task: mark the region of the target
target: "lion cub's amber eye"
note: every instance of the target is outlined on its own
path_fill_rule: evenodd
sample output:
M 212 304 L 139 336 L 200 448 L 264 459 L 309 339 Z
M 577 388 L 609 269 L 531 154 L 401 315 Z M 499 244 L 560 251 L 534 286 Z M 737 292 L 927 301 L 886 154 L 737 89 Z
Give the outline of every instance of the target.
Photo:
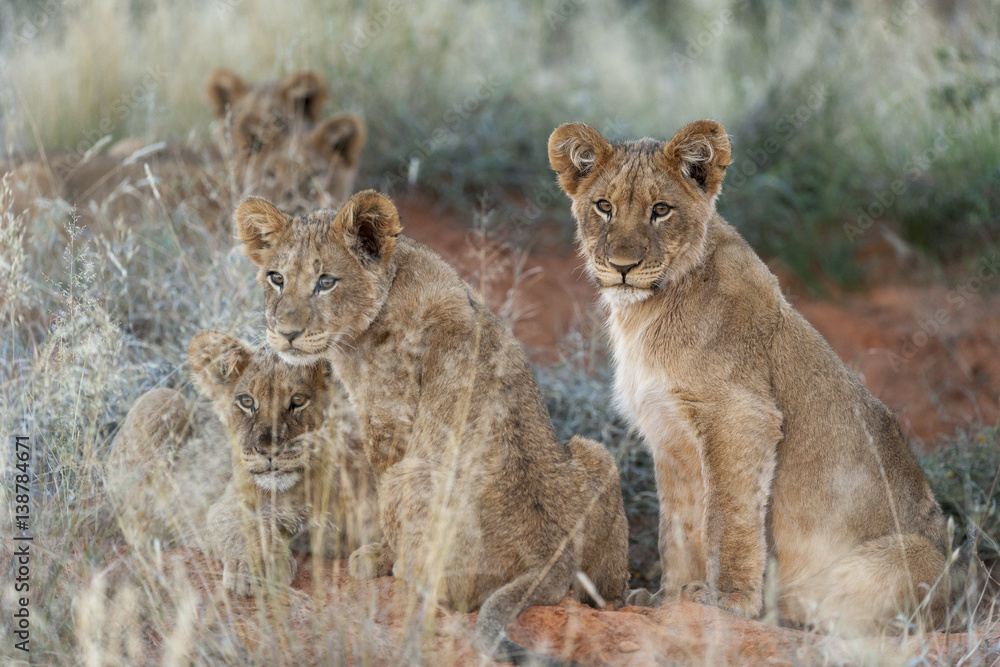
M 268 279 L 271 283 L 271 284 L 280 289 L 283 285 L 284 281 L 283 276 L 277 273 L 272 271 L 267 274 Z
M 672 209 L 669 205 L 662 203 L 658 203 L 653 206 L 653 212 L 654 216 L 659 217 L 665 216 L 670 213 Z
M 244 394 L 237 397 L 236 401 L 239 407 L 245 410 L 252 410 L 254 406 L 254 401 L 252 397 L 248 395 Z
M 610 213 L 612 210 L 612 204 L 608 201 L 603 199 L 597 201 L 596 205 L 599 210 L 604 213 Z
M 302 407 L 309 401 L 309 397 L 304 394 L 300 393 L 295 393 L 291 398 L 290 405 L 290 409 L 294 409 Z
M 318 280 L 316 287 L 317 291 L 326 291 L 332 289 L 338 280 L 338 279 L 328 274 L 322 274 Z

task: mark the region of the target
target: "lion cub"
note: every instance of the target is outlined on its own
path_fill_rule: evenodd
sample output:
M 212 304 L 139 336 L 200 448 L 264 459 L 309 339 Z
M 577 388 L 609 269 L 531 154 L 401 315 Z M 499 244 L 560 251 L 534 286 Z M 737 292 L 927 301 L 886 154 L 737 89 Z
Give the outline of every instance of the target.
M 290 366 L 265 347 L 256 351 L 229 335 L 208 331 L 195 335 L 188 352 L 195 379 L 212 404 L 194 404 L 172 389 L 154 389 L 140 397 L 128 414 L 114 444 L 106 472 L 107 485 L 120 506 L 122 528 L 131 542 L 160 537 L 209 550 L 224 562 L 223 586 L 242 595 L 250 595 L 262 573 L 278 583 L 291 583 L 296 565 L 289 548 L 293 546 L 329 557 L 347 554 L 376 536 L 374 481 L 356 435 L 356 420 L 324 363 Z
M 383 541 L 361 549 L 351 557 L 351 573 L 361 578 L 393 573 L 459 610 L 481 609 L 476 626 L 479 647 L 505 659 L 524 658 L 526 651 L 506 638 L 505 628 L 527 605 L 559 603 L 581 570 L 608 604 L 621 604 L 627 583 L 627 528 L 616 465 L 603 445 L 579 437 L 563 445 L 556 438 L 544 401 L 520 344 L 453 269 L 431 250 L 402 234 L 397 210 L 389 199 L 371 190 L 354 195 L 339 211 L 323 210 L 293 219 L 262 199 L 250 198 L 234 214 L 245 254 L 260 267 L 258 278 L 265 290 L 268 343 L 290 362 L 300 364 L 328 358 L 347 389 L 362 424 L 364 448 L 376 476 Z
M 37 199 L 62 199 L 79 210 L 84 224 L 92 229 L 92 205 L 106 209 L 103 216 L 111 220 L 143 213 L 142 204 L 151 200 L 154 184 L 156 196 L 169 209 L 193 206 L 203 220 L 212 217 L 221 195 L 255 192 L 268 196 L 289 207 L 310 208 L 318 201 L 342 203 L 352 192 L 367 134 L 364 119 L 348 113 L 323 119 L 322 108 L 327 96 L 327 84 L 316 72 L 302 71 L 279 80 L 250 84 L 228 69 L 216 69 L 206 78 L 205 93 L 216 121 L 215 135 L 220 150 L 153 143 L 135 137 L 123 139 L 101 154 L 98 150 L 54 151 L 17 156 L 0 162 L 0 175 L 11 173 L 15 214 L 30 209 Z
M 205 92 L 216 120 L 216 137 L 223 154 L 233 162 L 235 174 L 242 174 L 245 192 L 261 193 L 298 203 L 321 201 L 324 205 L 341 204 L 350 196 L 367 136 L 365 122 L 353 114 L 340 114 L 323 120 L 321 112 L 327 97 L 327 84 L 318 74 L 308 71 L 294 73 L 281 80 L 261 82 L 251 86 L 231 70 L 220 68 L 210 73 L 205 84 Z
M 721 124 L 707 120 L 688 124 L 668 144 L 648 138 L 612 144 L 585 123 L 570 123 L 557 128 L 549 138 L 549 156 L 577 220 L 579 249 L 610 310 L 609 328 L 616 372 L 615 401 L 642 433 L 654 456 L 659 501 L 663 599 L 691 599 L 752 616 L 761 613 L 767 556 L 777 559 L 781 612 L 786 619 L 850 633 L 882 631 L 900 612 L 936 626 L 947 612 L 946 529 L 942 513 L 891 412 L 869 392 L 809 323 L 786 302 L 773 275 L 738 233 L 719 216 L 714 207 L 730 157 L 730 142 Z

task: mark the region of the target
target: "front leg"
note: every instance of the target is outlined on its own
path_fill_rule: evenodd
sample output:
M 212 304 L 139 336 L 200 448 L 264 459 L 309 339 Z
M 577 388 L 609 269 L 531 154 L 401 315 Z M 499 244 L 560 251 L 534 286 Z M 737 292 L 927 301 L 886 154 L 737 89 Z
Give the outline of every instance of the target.
M 376 487 L 380 486 L 382 476 L 386 470 L 404 458 L 408 450 L 420 396 L 419 372 L 416 367 L 407 367 L 402 371 L 391 366 L 388 370 L 372 369 L 370 374 L 375 375 L 377 371 L 398 378 L 395 385 L 376 383 L 362 389 L 361 394 L 355 402 L 362 434 L 363 449 L 374 475 Z
M 759 614 L 763 604 L 763 582 L 767 553 L 765 521 L 776 461 L 776 447 L 781 438 L 782 414 L 768 402 L 746 397 L 741 400 L 701 409 L 696 418 L 696 427 L 704 436 L 702 447 L 706 496 L 705 530 L 706 562 L 705 582 L 693 582 L 683 587 L 682 598 L 719 607 L 751 617 Z
M 349 560 L 349 572 L 352 578 L 363 581 L 392 574 L 393 566 L 395 562 L 395 555 L 390 547 L 383 542 L 369 544 L 361 547 L 351 554 Z
M 223 588 L 247 598 L 262 588 L 263 582 L 272 582 L 280 586 L 290 585 L 296 575 L 297 563 L 291 553 L 288 537 L 265 516 L 244 505 L 231 483 L 220 499 L 210 508 L 207 519 L 210 538 L 210 547 L 214 556 L 223 561 Z
M 251 597 L 257 592 L 266 591 L 272 586 L 279 588 L 290 586 L 294 580 L 297 572 L 297 563 L 286 541 L 276 542 L 266 550 L 255 544 L 250 539 L 240 546 L 236 545 L 223 556 L 223 588 L 244 597 Z
M 651 601 L 655 604 L 678 600 L 683 586 L 695 581 L 703 581 L 706 577 L 706 555 L 704 545 L 705 490 L 699 446 L 694 436 L 688 429 L 678 428 L 670 433 L 670 437 L 661 439 L 654 450 L 654 462 L 660 509 L 658 545 L 662 570 L 660 592 Z

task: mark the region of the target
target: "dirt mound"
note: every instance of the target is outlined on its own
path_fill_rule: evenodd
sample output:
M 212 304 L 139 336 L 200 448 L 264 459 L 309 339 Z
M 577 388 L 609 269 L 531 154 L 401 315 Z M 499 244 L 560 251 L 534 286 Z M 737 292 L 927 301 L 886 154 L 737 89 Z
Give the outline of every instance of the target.
M 627 607 L 613 612 L 593 609 L 566 598 L 556 607 L 529 607 L 509 629 L 510 638 L 535 651 L 585 665 L 714 664 L 904 664 L 953 664 L 964 657 L 963 664 L 995 664 L 1000 658 L 1000 637 L 983 632 L 905 638 L 871 638 L 850 641 L 766 624 L 695 603 L 671 603 L 657 609 Z M 425 664 L 474 665 L 497 664 L 482 660 L 471 646 L 477 614 L 453 614 L 437 609 L 426 609 L 406 586 L 389 576 L 362 583 L 350 580 L 345 562 L 301 557 L 298 575 L 285 604 L 232 597 L 221 591 L 221 569 L 194 550 L 177 550 L 163 554 L 168 579 L 181 570 L 194 591 L 203 621 L 214 614 L 205 605 L 213 603 L 236 628 L 248 657 L 283 645 L 308 654 L 295 657 L 313 662 L 404 664 L 418 659 Z M 315 567 L 323 568 L 318 578 Z

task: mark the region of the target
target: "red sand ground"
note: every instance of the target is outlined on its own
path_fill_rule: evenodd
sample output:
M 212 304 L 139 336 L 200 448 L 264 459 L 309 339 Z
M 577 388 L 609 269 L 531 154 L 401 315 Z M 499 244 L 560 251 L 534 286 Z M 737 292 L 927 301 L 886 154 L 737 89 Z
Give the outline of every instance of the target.
M 669 603 L 657 609 L 628 607 L 615 611 L 603 611 L 584 606 L 567 597 L 556 607 L 530 607 L 509 629 L 510 638 L 535 651 L 583 665 L 641 666 L 654 664 L 747 665 L 858 664 L 987 665 L 1000 664 L 1000 629 L 948 635 L 936 634 L 919 638 L 867 638 L 849 641 L 766 624 L 692 602 Z M 418 639 L 423 663 L 462 666 L 499 664 L 479 657 L 471 643 L 477 615 L 436 612 L 433 627 L 412 630 L 409 589 L 388 576 L 364 583 L 349 580 L 345 561 L 323 561 L 322 583 L 314 591 L 313 560 L 304 555 L 286 608 L 269 605 L 267 614 L 281 614 L 285 631 L 279 640 L 297 648 L 308 647 L 310 663 L 402 664 L 398 649 L 408 635 Z M 221 573 L 217 565 L 208 563 L 197 551 L 177 550 L 163 555 L 168 579 L 176 581 L 169 573 L 183 567 L 201 609 L 204 600 L 221 594 Z M 251 654 L 259 651 L 262 635 L 255 629 L 260 619 L 257 600 L 229 597 L 225 616 L 244 632 L 242 640 Z M 329 621 L 313 624 L 324 615 L 339 622 L 331 645 Z
M 959 276 L 952 287 L 907 285 L 900 275 L 899 263 L 884 252 L 870 289 L 826 299 L 811 297 L 788 272 L 776 271 L 789 301 L 817 328 L 843 360 L 858 373 L 870 390 L 895 412 L 906 435 L 919 451 L 962 428 L 997 422 L 1000 407 L 1000 276 L 989 274 L 989 279 L 977 285 L 973 268 L 967 276 Z M 537 363 L 550 363 L 560 358 L 560 343 L 573 327 L 598 332 L 604 318 L 597 301 L 597 292 L 582 269 L 582 261 L 556 231 L 539 231 L 541 249 L 519 254 L 511 246 L 492 239 L 485 244 L 457 215 L 433 213 L 434 207 L 423 197 L 398 200 L 405 233 L 431 246 L 483 292 L 490 306 L 498 313 L 509 298 L 513 269 L 519 257 L 523 260 L 522 279 L 514 294 L 519 317 L 514 318 L 514 331 Z

